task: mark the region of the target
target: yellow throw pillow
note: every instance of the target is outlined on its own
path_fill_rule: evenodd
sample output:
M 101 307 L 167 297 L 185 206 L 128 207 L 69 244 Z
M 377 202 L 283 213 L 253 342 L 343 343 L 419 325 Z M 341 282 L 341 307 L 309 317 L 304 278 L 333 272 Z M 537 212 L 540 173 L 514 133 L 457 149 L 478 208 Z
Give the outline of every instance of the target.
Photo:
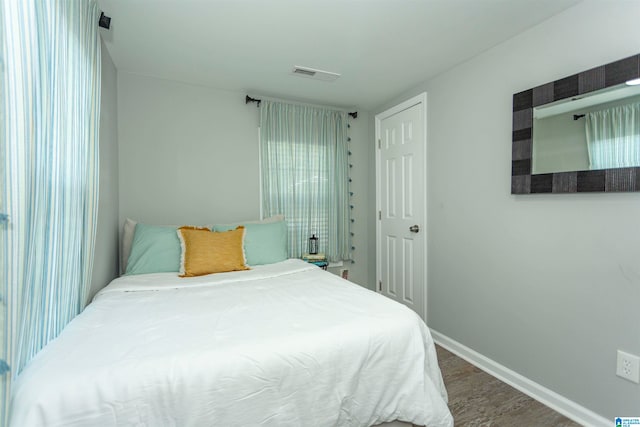
M 214 232 L 207 229 L 201 229 L 185 226 L 178 229 L 178 235 L 182 248 L 179 277 L 190 277 L 223 272 L 249 270 L 246 264 L 243 248 L 243 242 L 245 230 L 242 225 L 233 230 L 222 232 Z

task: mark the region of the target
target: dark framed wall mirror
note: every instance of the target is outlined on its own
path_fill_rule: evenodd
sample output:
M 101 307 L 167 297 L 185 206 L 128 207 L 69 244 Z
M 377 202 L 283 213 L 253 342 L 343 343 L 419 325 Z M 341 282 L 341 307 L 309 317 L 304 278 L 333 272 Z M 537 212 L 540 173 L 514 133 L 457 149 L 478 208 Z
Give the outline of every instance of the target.
M 512 163 L 511 194 L 594 192 L 617 192 L 640 191 L 640 55 L 635 55 L 521 92 L 513 95 Z

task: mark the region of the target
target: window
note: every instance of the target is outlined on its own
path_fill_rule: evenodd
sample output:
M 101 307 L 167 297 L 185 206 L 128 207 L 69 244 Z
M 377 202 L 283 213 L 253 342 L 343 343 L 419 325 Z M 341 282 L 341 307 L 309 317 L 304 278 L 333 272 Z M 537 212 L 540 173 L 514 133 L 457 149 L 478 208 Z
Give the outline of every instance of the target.
M 308 250 L 308 239 L 315 233 L 319 239 L 319 250 L 325 253 L 330 261 L 350 260 L 349 231 L 347 120 L 345 112 L 321 108 L 268 101 L 263 101 L 261 108 L 260 157 L 262 176 L 262 206 L 264 216 L 284 214 L 289 228 L 289 257 L 299 257 Z

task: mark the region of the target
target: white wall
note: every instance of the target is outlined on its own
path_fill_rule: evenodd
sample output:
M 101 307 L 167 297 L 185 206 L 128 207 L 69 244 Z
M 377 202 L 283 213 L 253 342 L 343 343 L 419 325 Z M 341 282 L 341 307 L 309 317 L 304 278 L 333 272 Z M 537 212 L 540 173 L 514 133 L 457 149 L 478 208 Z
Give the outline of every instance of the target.
M 429 293 L 428 322 L 432 328 L 544 386 L 605 417 L 638 414 L 640 407 L 640 386 L 615 376 L 616 348 L 640 355 L 640 262 L 640 193 L 612 194 L 562 194 L 514 196 L 510 194 L 512 94 L 637 53 L 640 45 L 640 1 L 597 2 L 588 0 L 377 108 L 376 113 L 426 89 L 428 93 L 428 188 Z
M 120 216 L 121 225 L 126 217 L 153 224 L 206 224 L 257 219 L 260 215 L 258 134 L 259 112 L 255 104 L 244 104 L 245 93 L 227 91 L 120 72 L 118 76 L 118 97 Z M 365 117 L 353 121 L 351 131 L 353 154 L 354 193 L 363 203 L 356 207 L 356 215 L 368 205 L 368 188 L 367 184 L 368 164 L 366 143 L 368 136 L 367 115 L 360 112 Z M 349 267 L 351 280 L 366 286 L 369 282 L 368 256 Z M 364 221 L 356 221 L 354 228 L 356 233 L 355 247 L 367 248 L 367 233 L 358 233 L 367 221 L 364 215 Z
M 94 294 L 118 275 L 118 217 L 119 213 L 118 204 L 118 156 L 117 133 L 117 74 L 115 66 L 103 42 L 101 58 L 102 62 L 101 107 L 99 152 L 100 160 L 98 219 L 94 258 L 94 265 L 91 286 L 89 296 L 89 302 Z

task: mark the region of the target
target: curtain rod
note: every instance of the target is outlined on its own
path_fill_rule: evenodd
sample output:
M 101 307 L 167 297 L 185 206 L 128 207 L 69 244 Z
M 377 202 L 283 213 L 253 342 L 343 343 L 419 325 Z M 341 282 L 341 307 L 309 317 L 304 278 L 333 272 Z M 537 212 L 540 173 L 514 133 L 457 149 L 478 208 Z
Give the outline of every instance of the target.
M 253 98 L 248 95 L 246 95 L 245 100 L 245 104 L 252 102 L 257 104 L 257 108 L 258 106 L 259 108 L 262 101 L 261 99 Z M 358 114 L 357 110 L 356 112 L 348 112 L 347 114 L 353 118 L 353 119 L 357 119 Z

